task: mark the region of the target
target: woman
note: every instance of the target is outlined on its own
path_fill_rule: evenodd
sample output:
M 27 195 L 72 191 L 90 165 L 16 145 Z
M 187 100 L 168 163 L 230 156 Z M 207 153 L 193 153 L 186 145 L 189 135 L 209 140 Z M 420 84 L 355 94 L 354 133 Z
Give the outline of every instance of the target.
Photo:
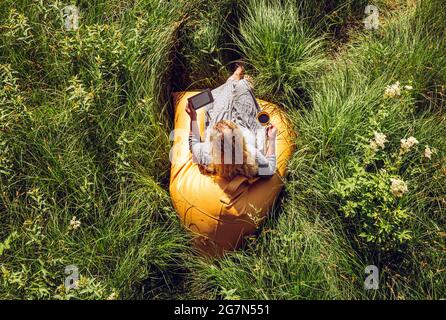
M 207 173 L 227 179 L 231 179 L 239 174 L 247 177 L 264 176 L 269 176 L 274 174 L 276 166 L 275 145 L 277 130 L 273 124 L 269 125 L 266 130 L 256 121 L 256 116 L 260 109 L 252 92 L 252 87 L 249 80 L 245 78 L 243 66 L 238 65 L 234 73 L 225 84 L 213 90 L 214 102 L 206 107 L 206 126 L 205 141 L 201 142 L 195 109 L 188 103 L 186 107 L 186 111 L 190 117 L 190 146 L 194 162 L 199 163 Z

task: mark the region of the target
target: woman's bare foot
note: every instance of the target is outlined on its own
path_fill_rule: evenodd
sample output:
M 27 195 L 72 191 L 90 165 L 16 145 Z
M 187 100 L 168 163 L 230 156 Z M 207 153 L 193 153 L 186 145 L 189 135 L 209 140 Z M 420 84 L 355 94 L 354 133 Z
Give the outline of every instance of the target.
M 244 78 L 245 70 L 243 66 L 244 65 L 238 64 L 237 63 L 237 67 L 233 74 L 229 77 L 229 80 L 240 80 Z

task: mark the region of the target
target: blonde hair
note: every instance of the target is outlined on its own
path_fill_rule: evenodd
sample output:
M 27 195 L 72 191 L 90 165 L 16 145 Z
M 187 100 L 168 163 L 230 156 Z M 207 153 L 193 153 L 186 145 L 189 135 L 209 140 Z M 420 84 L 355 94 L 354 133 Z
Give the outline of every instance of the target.
M 249 152 L 248 152 L 245 139 L 241 130 L 233 121 L 223 120 L 215 124 L 210 133 L 211 155 L 211 163 L 206 166 L 206 172 L 210 174 L 228 179 L 231 179 L 238 175 L 243 175 L 247 177 L 255 177 L 258 173 L 258 166 L 255 160 Z

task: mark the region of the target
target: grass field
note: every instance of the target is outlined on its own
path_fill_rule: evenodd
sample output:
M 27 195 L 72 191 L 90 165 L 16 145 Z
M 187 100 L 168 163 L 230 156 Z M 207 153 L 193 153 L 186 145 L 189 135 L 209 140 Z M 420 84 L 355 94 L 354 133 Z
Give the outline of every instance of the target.
M 380 9 L 379 29 L 367 30 L 362 22 L 367 1 L 201 0 L 73 0 L 80 12 L 79 29 L 67 32 L 61 10 L 71 2 L 51 0 L 1 0 L 0 5 L 0 299 L 437 299 L 446 298 L 446 13 L 443 0 L 378 0 L 373 3 Z M 220 86 L 229 75 L 233 60 L 242 58 L 247 64 L 247 73 L 253 77 L 257 97 L 277 103 L 288 112 L 298 135 L 284 191 L 271 217 L 245 248 L 216 261 L 199 258 L 190 248 L 188 235 L 182 227 L 168 197 L 170 133 L 172 126 L 171 91 Z M 378 290 L 364 290 L 365 267 L 377 265 L 380 277 Z M 67 290 L 63 283 L 74 267 L 81 274 L 77 289 Z

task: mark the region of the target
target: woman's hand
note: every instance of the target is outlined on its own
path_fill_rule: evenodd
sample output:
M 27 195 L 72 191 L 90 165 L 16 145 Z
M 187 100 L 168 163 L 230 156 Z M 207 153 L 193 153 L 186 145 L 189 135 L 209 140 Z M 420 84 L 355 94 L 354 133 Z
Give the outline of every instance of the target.
M 185 111 L 186 111 L 192 121 L 196 121 L 197 117 L 196 111 L 193 107 L 191 103 L 188 101 L 186 105 Z
M 275 140 L 277 135 L 277 127 L 272 123 L 270 123 L 267 128 L 267 136 L 269 140 Z

